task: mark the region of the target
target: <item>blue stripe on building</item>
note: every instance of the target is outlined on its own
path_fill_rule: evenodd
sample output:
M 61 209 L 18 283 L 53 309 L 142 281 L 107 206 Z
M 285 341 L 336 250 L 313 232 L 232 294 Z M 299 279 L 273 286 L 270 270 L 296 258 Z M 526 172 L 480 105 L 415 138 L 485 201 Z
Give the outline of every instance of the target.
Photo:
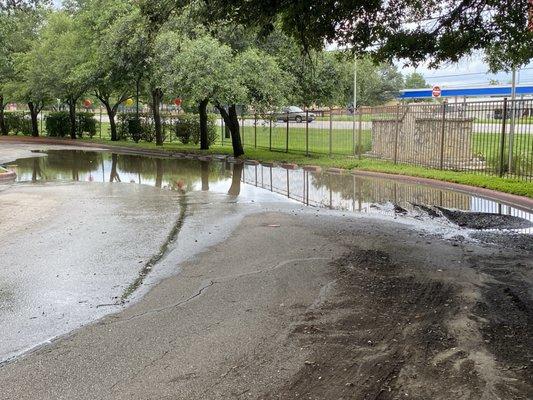
M 455 88 L 449 89 L 441 88 L 441 97 L 488 97 L 492 96 L 507 97 L 511 97 L 511 86 L 486 86 L 488 87 L 460 88 Z M 400 99 L 432 98 L 432 88 L 425 89 L 406 89 L 401 91 Z M 533 85 L 516 85 L 516 96 L 527 95 L 533 95 Z

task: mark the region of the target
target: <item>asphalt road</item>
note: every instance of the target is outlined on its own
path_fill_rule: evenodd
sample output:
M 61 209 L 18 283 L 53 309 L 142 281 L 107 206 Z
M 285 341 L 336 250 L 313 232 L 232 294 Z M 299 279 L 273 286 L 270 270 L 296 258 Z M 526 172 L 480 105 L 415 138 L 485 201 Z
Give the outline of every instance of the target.
M 289 399 L 392 398 L 438 399 L 527 399 L 533 388 L 529 347 L 531 340 L 533 243 L 531 235 L 486 234 L 473 241 L 466 230 L 396 215 L 379 217 L 310 208 L 284 201 L 277 195 L 254 195 L 255 189 L 238 198 L 221 193 L 195 192 L 185 198 L 132 184 L 56 184 L 3 186 L 0 192 L 2 231 L 0 239 L 1 336 L 36 344 L 36 335 L 59 337 L 0 366 L 0 399 Z M 170 241 L 164 255 L 121 309 L 95 306 L 102 302 L 116 300 L 142 272 L 147 258 L 159 252 L 164 241 Z M 184 218 L 175 235 L 168 237 L 179 218 Z
M 501 132 L 501 123 L 473 123 L 473 132 L 497 133 Z M 353 130 L 353 121 L 332 121 L 332 129 L 339 130 Z M 329 130 L 330 126 L 329 121 L 325 120 L 309 122 L 309 128 L 314 129 Z M 533 134 L 533 124 L 515 124 L 515 132 L 525 134 Z M 292 121 L 288 124 L 292 128 L 305 128 L 306 123 L 299 123 Z M 363 130 L 370 130 L 372 127 L 372 122 L 363 120 L 361 126 Z M 255 122 L 253 119 L 244 119 L 244 126 L 253 126 Z M 258 120 L 258 126 L 269 127 L 269 121 L 262 120 Z M 280 121 L 276 121 L 273 126 L 280 127 L 285 127 L 287 122 Z M 107 115 L 103 114 L 102 117 L 102 122 L 109 122 Z M 221 118 L 216 119 L 217 126 L 221 126 L 222 122 Z M 356 121 L 356 128 L 357 130 L 360 124 Z M 95 117 L 99 120 L 99 114 Z M 507 133 L 509 132 L 509 128 L 507 125 Z

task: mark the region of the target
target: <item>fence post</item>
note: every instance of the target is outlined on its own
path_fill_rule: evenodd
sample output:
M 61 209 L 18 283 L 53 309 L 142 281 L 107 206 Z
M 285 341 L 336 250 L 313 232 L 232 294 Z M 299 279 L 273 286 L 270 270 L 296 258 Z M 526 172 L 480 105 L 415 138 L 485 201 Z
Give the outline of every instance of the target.
M 269 151 L 273 150 L 272 149 L 272 116 L 273 118 L 272 114 L 269 119 Z
M 357 153 L 356 140 L 355 141 L 356 129 L 356 109 L 354 105 L 352 115 L 352 148 L 353 156 L 355 157 Z
M 330 108 L 329 119 L 329 155 L 331 158 L 332 154 L 332 131 L 333 125 L 332 112 L 332 108 Z
M 221 129 L 221 145 L 224 146 L 224 135 L 225 137 L 224 121 L 221 113 L 220 117 Z
M 503 102 L 502 119 L 502 127 L 500 145 L 499 175 L 501 178 L 504 174 L 504 156 L 506 127 L 507 111 L 507 98 L 504 98 Z
M 361 159 L 362 157 L 362 113 L 362 109 L 361 109 L 359 114 L 358 131 L 358 154 L 358 158 Z
M 446 104 L 447 103 L 443 102 L 442 107 L 442 122 L 441 127 L 440 148 L 439 167 L 442 171 L 444 164 L 444 152 L 445 132 L 445 124 L 446 108 Z
M 286 127 L 286 147 L 285 152 L 288 152 L 289 144 L 289 120 L 290 116 L 289 112 L 287 112 Z
M 394 164 L 397 164 L 398 150 L 398 139 L 399 135 L 400 115 L 400 106 L 398 103 L 396 113 L 395 128 L 394 149 L 394 155 L 393 160 Z
M 257 114 L 254 114 L 254 148 L 257 148 Z
M 245 141 L 245 121 L 244 114 L 241 114 L 241 123 L 242 139 L 242 143 L 244 149 Z
M 305 137 L 306 143 L 306 156 L 309 156 L 309 129 L 308 131 L 309 125 L 309 113 L 307 107 L 306 110 L 306 126 L 305 130 L 306 138 Z
M 102 138 L 102 107 L 100 103 L 99 110 L 99 120 L 100 124 L 99 129 L 99 134 L 101 140 Z

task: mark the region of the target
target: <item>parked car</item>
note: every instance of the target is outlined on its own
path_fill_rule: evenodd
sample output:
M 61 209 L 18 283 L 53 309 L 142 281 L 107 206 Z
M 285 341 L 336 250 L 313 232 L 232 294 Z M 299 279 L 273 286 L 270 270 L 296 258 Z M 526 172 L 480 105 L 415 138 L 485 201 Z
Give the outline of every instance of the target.
M 282 109 L 277 115 L 277 119 L 287 123 L 287 119 L 290 121 L 294 121 L 298 123 L 305 121 L 307 115 L 307 121 L 310 122 L 314 121 L 316 118 L 316 114 L 309 112 L 307 112 L 296 106 L 290 106 Z
M 517 107 L 514 110 L 514 114 L 515 118 L 526 117 L 531 115 L 531 110 L 527 108 Z M 493 118 L 496 119 L 503 119 L 503 108 L 499 108 L 494 110 L 493 114 Z M 512 116 L 512 111 L 510 107 L 508 107 L 507 110 L 506 114 L 506 118 L 511 118 Z

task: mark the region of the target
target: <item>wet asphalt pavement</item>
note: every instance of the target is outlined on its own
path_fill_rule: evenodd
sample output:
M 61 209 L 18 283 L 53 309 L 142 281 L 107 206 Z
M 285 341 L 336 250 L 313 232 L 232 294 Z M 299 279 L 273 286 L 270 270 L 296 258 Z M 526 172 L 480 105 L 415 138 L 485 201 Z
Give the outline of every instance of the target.
M 471 210 L 498 209 L 509 216 L 498 217 L 520 232 L 529 229 L 530 213 L 456 193 L 384 183 L 374 187 L 368 182 L 337 178 L 327 181 L 320 175 L 245 167 L 236 181 L 230 171 L 198 162 L 173 165 L 171 160 L 151 161 L 139 171 L 140 158 L 113 157 L 104 153 L 78 153 L 77 158 L 63 153 L 46 155 L 30 153 L 33 148 L 61 149 L 57 146 L 0 145 L 0 164 L 19 159 L 17 184 L 0 187 L 0 256 L 2 271 L 0 275 L 0 360 L 6 360 L 54 338 L 59 339 L 0 367 L 0 399 L 186 398 L 191 399 L 240 397 L 259 398 L 294 398 L 289 382 L 315 361 L 306 344 L 292 341 L 310 311 L 325 315 L 328 302 L 335 300 L 335 277 L 328 262 L 345 263 L 342 254 L 356 246 L 361 249 L 377 247 L 438 276 L 447 271 L 443 279 L 477 287 L 474 268 L 463 254 L 486 254 L 486 247 L 503 248 L 502 235 L 485 232 L 482 247 L 467 247 L 469 231 L 453 225 L 445 217 L 465 222 L 465 215 L 447 211 L 447 207 Z M 522 245 L 513 251 L 517 260 L 532 250 L 531 235 L 521 235 Z M 500 379 L 499 368 L 487 362 L 480 363 L 480 375 Z M 335 384 L 344 390 L 332 393 L 339 399 L 346 387 L 345 377 L 335 376 Z M 465 347 L 484 345 L 471 336 Z M 473 219 L 492 229 L 482 215 Z M 430 204 L 434 215 L 416 204 Z M 456 398 L 468 398 L 466 389 Z M 320 207 L 335 208 L 340 211 L 326 211 Z M 394 202 L 386 201 L 394 193 Z M 456 271 L 461 264 L 465 272 Z

